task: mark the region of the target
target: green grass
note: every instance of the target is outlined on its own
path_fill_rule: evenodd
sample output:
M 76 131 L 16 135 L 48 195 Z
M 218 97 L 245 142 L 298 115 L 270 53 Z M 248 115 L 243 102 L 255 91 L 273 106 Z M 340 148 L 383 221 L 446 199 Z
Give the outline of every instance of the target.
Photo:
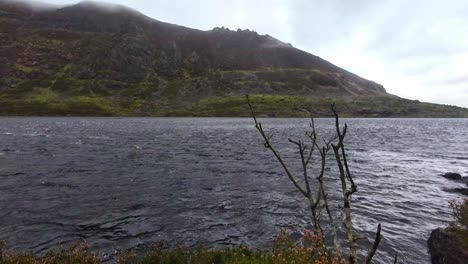
M 134 89 L 124 89 L 118 97 L 112 96 L 112 92 L 106 86 L 105 81 L 86 80 L 82 81 L 72 79 L 60 80 L 43 79 L 23 83 L 18 89 L 24 92 L 11 95 L 3 95 L 0 99 L 0 114 L 5 115 L 75 115 L 92 116 L 97 115 L 112 116 L 190 116 L 249 117 L 250 113 L 244 95 L 234 96 L 215 96 L 202 99 L 192 104 L 184 102 L 184 98 L 178 98 L 179 87 L 175 82 L 168 86 L 169 90 L 158 95 L 154 95 L 158 89 L 154 86 L 144 84 Z M 253 106 L 257 114 L 262 117 L 308 117 L 308 113 L 303 110 L 311 110 L 314 117 L 330 117 L 330 104 L 335 103 L 341 116 L 348 117 L 468 117 L 468 110 L 458 107 L 425 103 L 397 98 L 386 98 L 380 97 L 348 99 L 336 98 L 311 99 L 301 96 L 260 94 L 250 95 Z M 69 87 L 65 92 L 61 87 Z
M 38 93 L 36 93 L 30 96 L 30 100 L 34 102 L 43 103 L 52 103 L 57 102 L 59 98 L 58 94 L 49 88 L 41 88 Z
M 170 115 L 176 115 L 179 113 L 189 113 L 194 116 L 249 116 L 250 113 L 247 106 L 245 96 L 231 96 L 227 97 L 212 97 L 200 100 L 199 102 L 182 111 L 180 109 L 169 114 Z M 255 109 L 259 116 L 265 115 L 270 116 L 295 116 L 300 115 L 305 115 L 296 109 L 304 108 L 303 107 L 306 103 L 306 98 L 298 96 L 274 95 L 260 94 L 262 95 L 250 95 L 251 100 L 254 105 Z
M 60 98 L 56 93 L 48 88 L 41 88 L 39 92 L 32 95 L 27 100 L 17 100 L 5 98 L 0 98 L 0 114 L 16 115 L 21 116 L 64 116 L 68 115 L 75 116 L 110 116 L 117 115 L 121 109 L 113 105 L 111 101 L 104 97 L 94 96 L 75 96 L 64 99 Z
M 379 97 L 347 99 L 339 98 L 333 98 L 311 99 L 301 96 L 256 94 L 258 95 L 250 95 L 253 106 L 259 116 L 284 117 L 306 117 L 309 115 L 303 110 L 310 110 L 315 117 L 331 117 L 330 104 L 335 103 L 340 114 L 344 117 L 468 117 L 468 110 L 463 108 L 457 107 L 424 103 L 398 98 Z M 175 116 L 251 116 L 246 103 L 245 96 L 233 96 L 221 97 L 217 96 L 203 99 L 196 103 L 181 109 L 175 109 L 166 115 Z
M 113 106 L 111 102 L 107 99 L 103 97 L 93 96 L 76 96 L 69 98 L 66 102 L 65 106 L 67 112 L 74 115 L 87 116 L 108 116 L 112 115 L 115 111 Z

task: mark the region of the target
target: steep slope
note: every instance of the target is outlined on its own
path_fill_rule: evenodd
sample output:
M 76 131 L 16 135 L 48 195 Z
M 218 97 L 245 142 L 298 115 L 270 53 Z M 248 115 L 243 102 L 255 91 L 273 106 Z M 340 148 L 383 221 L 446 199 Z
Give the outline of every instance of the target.
M 389 95 L 382 86 L 346 71 L 320 58 L 297 49 L 272 37 L 247 30 L 232 31 L 224 28 L 202 31 L 157 21 L 127 7 L 90 2 L 83 2 L 73 6 L 59 7 L 49 6 L 40 8 L 23 2 L 2 0 L 0 4 L 0 83 L 0 113 L 6 114 L 139 115 L 168 115 L 178 113 L 186 115 L 217 115 L 197 110 L 208 98 L 233 97 L 248 93 L 298 97 L 306 103 L 310 101 L 351 100 L 379 97 L 397 100 L 395 96 Z M 228 111 L 222 115 L 241 115 L 236 112 Z M 283 115 L 292 115 L 290 110 Z

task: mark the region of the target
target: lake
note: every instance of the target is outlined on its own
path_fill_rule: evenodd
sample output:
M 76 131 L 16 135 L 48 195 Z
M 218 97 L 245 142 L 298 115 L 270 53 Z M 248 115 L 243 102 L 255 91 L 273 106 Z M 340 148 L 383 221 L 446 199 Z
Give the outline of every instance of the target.
M 91 247 L 110 259 L 117 251 L 130 248 L 143 253 L 153 242 L 162 240 L 173 246 L 193 247 L 198 246 L 219 247 L 242 244 L 260 248 L 269 248 L 273 237 L 282 229 L 297 238 L 304 227 L 309 227 L 307 203 L 294 188 L 269 150 L 265 148 L 250 118 L 78 118 L 0 117 L 0 239 L 8 240 L 11 249 L 31 251 L 38 254 L 84 238 Z M 398 250 L 400 263 L 430 263 L 426 242 L 432 229 L 446 225 L 451 219 L 449 201 L 462 199 L 461 195 L 443 191 L 461 185 L 439 176 L 446 172 L 457 172 L 468 177 L 468 119 L 341 119 L 348 124 L 347 145 L 349 165 L 359 189 L 353 196 L 354 224 L 359 233 L 373 238 L 377 223 L 381 223 L 383 238 L 380 250 L 375 259 L 377 263 L 389 263 Z M 301 172 L 294 145 L 287 142 L 287 138 L 305 138 L 304 132 L 308 127 L 308 119 L 262 118 L 265 131 L 273 132 L 273 142 L 299 177 Z M 325 176 L 332 206 L 340 206 L 338 178 L 331 155 Z M 317 130 L 323 136 L 333 136 L 333 119 L 316 119 Z M 311 170 L 316 171 L 319 165 L 315 161 Z

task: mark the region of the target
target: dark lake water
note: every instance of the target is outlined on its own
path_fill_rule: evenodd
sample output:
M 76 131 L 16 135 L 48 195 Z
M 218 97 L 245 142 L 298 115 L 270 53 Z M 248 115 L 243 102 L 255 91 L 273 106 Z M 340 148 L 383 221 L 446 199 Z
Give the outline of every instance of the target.
M 118 250 L 130 248 L 143 251 L 155 241 L 164 240 L 170 245 L 221 247 L 243 243 L 255 247 L 268 248 L 274 235 L 284 228 L 294 236 L 308 225 L 308 211 L 305 202 L 285 176 L 269 150 L 263 148 L 260 136 L 254 128 L 252 120 L 246 118 L 0 118 L 0 239 L 8 239 L 11 249 L 32 251 L 39 254 L 73 241 L 86 239 L 93 249 L 111 257 Z M 353 197 L 355 227 L 359 233 L 372 236 L 378 223 L 382 224 L 383 240 L 381 250 L 376 257 L 377 263 L 388 263 L 395 251 L 399 252 L 401 263 L 429 263 L 426 241 L 432 229 L 446 225 L 451 219 L 448 201 L 461 199 L 461 195 L 445 192 L 444 188 L 462 187 L 459 183 L 452 182 L 438 175 L 447 172 L 458 172 L 468 177 L 468 119 L 343 119 L 349 126 L 347 141 L 349 164 L 360 190 Z M 308 127 L 308 119 L 262 119 L 265 129 L 274 133 L 274 142 L 299 176 L 300 168 L 293 146 L 286 139 L 304 137 L 303 131 Z M 336 170 L 332 168 L 325 174 L 333 206 L 340 205 Z M 317 119 L 317 130 L 324 136 L 333 134 L 333 119 Z

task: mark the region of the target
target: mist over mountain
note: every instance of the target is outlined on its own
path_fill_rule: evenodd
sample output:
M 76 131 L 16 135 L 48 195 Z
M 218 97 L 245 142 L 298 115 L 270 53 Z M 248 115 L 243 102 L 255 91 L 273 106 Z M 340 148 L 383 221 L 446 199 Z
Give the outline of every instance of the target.
M 56 6 L 34 2 L 8 1 L 2 0 L 0 4 L 0 59 L 5 62 L 0 65 L 0 97 L 2 114 L 49 115 L 222 115 L 246 115 L 242 94 L 255 94 L 263 114 L 274 116 L 295 116 L 293 109 L 310 108 L 318 115 L 325 114 L 326 105 L 332 101 L 339 102 L 343 110 L 353 116 L 465 116 L 468 112 L 463 108 L 426 104 L 399 98 L 386 92 L 383 86 L 342 69 L 321 58 L 295 48 L 268 35 L 262 35 L 250 30 L 230 30 L 221 26 L 206 32 L 155 20 L 127 7 L 88 1 L 69 6 Z

